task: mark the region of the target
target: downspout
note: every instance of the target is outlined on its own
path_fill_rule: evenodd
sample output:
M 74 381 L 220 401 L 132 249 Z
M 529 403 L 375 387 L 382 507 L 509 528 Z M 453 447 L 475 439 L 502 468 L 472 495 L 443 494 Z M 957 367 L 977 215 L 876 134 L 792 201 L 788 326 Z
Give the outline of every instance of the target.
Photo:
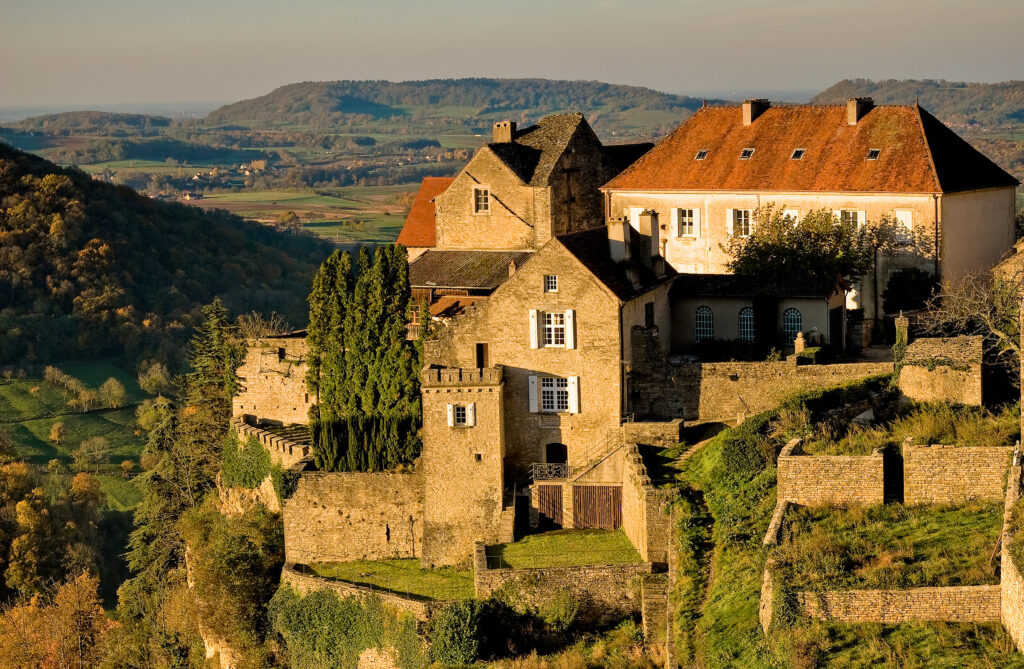
M 623 309 L 624 303 L 620 302 L 618 309 L 618 318 L 620 326 L 620 425 L 627 413 L 628 405 L 628 397 L 626 373 L 626 368 L 627 362 L 625 358 L 624 339 L 624 328 Z
M 940 260 L 939 256 L 940 250 L 939 223 L 939 194 L 933 192 L 934 212 L 934 230 L 935 238 L 934 261 L 934 271 L 936 283 L 941 281 L 940 272 Z

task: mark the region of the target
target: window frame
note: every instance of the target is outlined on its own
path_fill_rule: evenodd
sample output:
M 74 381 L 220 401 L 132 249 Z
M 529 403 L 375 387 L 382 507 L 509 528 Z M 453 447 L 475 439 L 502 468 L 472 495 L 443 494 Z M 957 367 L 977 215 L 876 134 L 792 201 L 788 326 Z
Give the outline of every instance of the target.
M 746 342 L 754 342 L 756 338 L 755 319 L 753 307 L 749 306 L 744 306 L 739 311 L 737 317 L 737 339 Z
M 453 419 L 452 427 L 468 427 L 468 407 L 463 404 L 453 404 Z M 461 413 L 461 419 L 460 416 L 460 411 Z
M 879 159 L 880 155 L 882 149 L 878 148 L 869 148 L 866 156 L 866 160 L 870 161 L 874 161 Z
M 783 311 L 781 319 L 783 333 L 786 338 L 786 345 L 792 345 L 797 336 L 802 330 L 803 326 L 802 319 L 802 312 L 798 309 L 794 307 L 789 307 Z M 798 319 L 794 321 L 791 317 L 795 314 Z M 791 328 L 795 325 L 796 329 L 791 332 Z
M 734 208 L 732 211 L 733 219 L 731 223 L 733 236 L 744 238 L 750 237 L 753 231 L 753 210 L 747 209 L 742 209 Z M 741 217 L 745 219 L 744 221 L 746 229 L 745 234 L 741 232 L 739 225 Z
M 802 160 L 806 152 L 806 148 L 794 148 L 792 153 L 790 157 L 791 160 Z
M 566 331 L 567 325 L 565 312 L 557 311 L 543 311 L 543 330 L 544 336 L 543 347 L 548 348 L 566 348 Z M 559 334 L 562 341 L 559 342 Z
M 710 341 L 714 341 L 714 313 L 710 306 L 704 305 L 699 305 L 694 312 L 694 338 L 695 342 Z
M 545 293 L 558 293 L 558 275 L 543 275 L 543 288 Z
M 569 391 L 569 381 L 568 377 L 540 376 L 539 383 L 538 411 L 542 413 L 568 413 L 570 408 Z
M 491 201 L 489 186 L 478 185 L 473 187 L 472 192 L 472 206 L 474 215 L 487 215 L 491 213 L 490 203 Z M 484 202 L 485 208 L 481 208 L 479 193 L 484 193 Z
M 860 210 L 840 209 L 839 220 L 840 224 L 853 223 L 858 229 L 863 223 L 860 219 Z M 852 220 L 850 220 L 850 216 L 852 213 Z
M 701 149 L 695 154 L 694 159 L 696 161 L 701 161 L 706 159 L 709 153 L 709 149 Z
M 699 230 L 697 224 L 696 208 L 692 207 L 676 207 L 677 234 L 677 238 L 697 238 L 699 235 Z M 684 211 L 689 219 L 688 224 L 689 232 L 683 232 L 684 224 Z

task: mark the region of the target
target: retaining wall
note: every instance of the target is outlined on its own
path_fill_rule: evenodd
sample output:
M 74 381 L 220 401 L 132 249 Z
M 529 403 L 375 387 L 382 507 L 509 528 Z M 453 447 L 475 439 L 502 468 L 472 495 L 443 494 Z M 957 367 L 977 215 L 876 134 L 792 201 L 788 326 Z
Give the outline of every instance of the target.
M 1010 555 L 1008 545 L 1012 538 L 1008 532 L 1009 517 L 1012 508 L 1019 498 L 1021 490 L 1021 465 L 1014 465 L 1010 467 L 1004 510 L 1004 520 L 1001 544 L 1001 623 L 1013 640 L 1018 650 L 1024 651 L 1024 579 Z
M 879 450 L 868 456 L 809 456 L 800 454 L 800 440 L 794 440 L 782 449 L 778 458 L 777 489 L 777 500 L 810 506 L 829 504 L 844 506 L 880 504 L 884 502 L 884 482 L 883 455 Z
M 798 391 L 829 387 L 873 375 L 893 373 L 893 364 L 872 362 L 797 366 L 790 362 L 724 362 L 720 363 L 687 363 L 675 366 L 678 387 L 682 395 L 684 418 L 705 420 L 716 419 L 734 420 L 741 415 L 748 415 L 774 408 L 786 397 Z
M 636 548 L 644 561 L 664 564 L 668 563 L 668 553 L 670 542 L 671 523 L 668 508 L 673 496 L 672 491 L 654 488 L 648 475 L 637 446 L 633 444 L 625 447 L 623 457 L 622 494 L 621 508 L 622 512 L 622 526 L 627 536 Z
M 309 472 L 301 474 L 295 494 L 284 505 L 285 561 L 298 564 L 415 557 L 421 557 L 423 544 L 423 491 L 419 473 L 341 473 Z
M 1000 585 L 982 586 L 932 587 L 901 590 L 852 590 L 797 593 L 798 603 L 807 615 L 820 619 L 851 623 L 872 623 L 895 624 L 930 621 L 955 622 L 999 622 L 1001 610 Z
M 302 572 L 295 565 L 287 564 L 282 570 L 281 583 L 288 585 L 299 594 L 305 595 L 318 590 L 328 590 L 342 597 L 354 597 L 361 600 L 374 596 L 378 597 L 386 604 L 399 610 L 409 612 L 418 620 L 422 622 L 428 621 L 435 611 L 445 606 L 447 602 L 421 600 L 403 596 L 392 592 L 370 588 Z
M 923 402 L 937 401 L 971 405 L 981 405 L 983 392 L 982 373 L 983 341 L 982 336 L 961 336 L 949 338 L 921 338 L 910 343 L 898 381 L 899 388 L 904 395 Z
M 934 503 L 951 503 L 974 499 L 983 500 L 1003 499 L 1007 468 L 1013 451 L 1013 447 L 965 447 L 903 444 L 904 475 L 904 503 L 908 505 Z
M 514 569 L 487 569 L 485 547 L 482 542 L 476 542 L 474 554 L 474 578 L 476 597 L 484 600 L 500 589 L 511 595 L 516 603 L 541 607 L 563 594 L 568 594 L 579 603 L 578 619 L 581 625 L 607 625 L 641 613 L 641 578 L 653 572 L 651 563 L 640 563 L 570 567 Z

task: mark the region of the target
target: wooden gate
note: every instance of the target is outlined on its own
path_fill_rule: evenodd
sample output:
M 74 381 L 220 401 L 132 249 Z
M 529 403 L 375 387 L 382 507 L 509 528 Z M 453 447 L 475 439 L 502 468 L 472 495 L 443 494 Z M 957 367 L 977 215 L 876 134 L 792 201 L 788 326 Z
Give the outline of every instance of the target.
M 621 486 L 573 486 L 573 528 L 584 528 L 617 529 L 622 525 L 621 509 Z
M 561 485 L 537 485 L 538 495 L 539 520 L 541 525 L 551 524 L 559 528 L 563 526 L 563 489 Z

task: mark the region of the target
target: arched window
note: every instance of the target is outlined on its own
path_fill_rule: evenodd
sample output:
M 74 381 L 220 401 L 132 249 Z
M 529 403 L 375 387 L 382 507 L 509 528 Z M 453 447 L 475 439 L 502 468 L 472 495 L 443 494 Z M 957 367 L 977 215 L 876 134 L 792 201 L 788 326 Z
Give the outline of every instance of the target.
M 786 343 L 792 343 L 796 338 L 797 334 L 802 331 L 802 314 L 798 309 L 790 308 L 784 311 L 782 317 L 782 325 L 784 333 L 786 337 Z
M 742 341 L 753 342 L 755 338 L 754 323 L 754 312 L 752 307 L 744 307 L 740 309 L 738 316 L 738 339 Z
M 711 308 L 705 306 L 701 306 L 696 309 L 695 316 L 695 341 L 709 340 L 714 338 L 714 317 Z

